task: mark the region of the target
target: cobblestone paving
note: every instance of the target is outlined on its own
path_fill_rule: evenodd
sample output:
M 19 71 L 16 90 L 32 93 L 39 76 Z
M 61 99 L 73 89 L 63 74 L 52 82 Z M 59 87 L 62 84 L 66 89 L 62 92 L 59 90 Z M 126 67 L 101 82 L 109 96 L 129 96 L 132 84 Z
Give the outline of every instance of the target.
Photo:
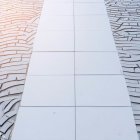
M 132 104 L 134 115 L 138 133 L 140 138 L 140 0 L 105 0 L 106 5 L 108 14 L 109 16 L 112 29 L 115 41 L 116 46 L 118 51 L 126 81 L 130 96 Z
M 34 36 L 35 36 L 39 18 L 40 17 L 41 9 L 43 4 L 43 0 L 0 0 L 0 140 L 10 140 L 13 127 L 15 120 L 21 97 L 23 90 L 26 75 L 30 57 L 32 51 L 32 47 Z

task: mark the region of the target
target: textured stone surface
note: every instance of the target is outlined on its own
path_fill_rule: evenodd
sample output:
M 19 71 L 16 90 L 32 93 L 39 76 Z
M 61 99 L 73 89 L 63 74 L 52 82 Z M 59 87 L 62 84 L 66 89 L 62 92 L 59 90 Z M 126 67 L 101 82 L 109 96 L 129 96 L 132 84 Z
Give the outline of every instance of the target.
M 28 67 L 30 57 L 32 50 L 32 48 L 33 40 L 35 36 L 39 18 L 40 16 L 43 0 L 0 0 L 0 140 L 10 140 L 11 134 L 14 124 L 16 116 L 24 86 L 25 79 Z
M 126 81 L 129 92 L 132 105 L 136 124 L 138 133 L 140 137 L 140 1 L 138 0 L 105 0 L 106 5 L 108 14 L 109 16 L 115 42 L 119 55 Z

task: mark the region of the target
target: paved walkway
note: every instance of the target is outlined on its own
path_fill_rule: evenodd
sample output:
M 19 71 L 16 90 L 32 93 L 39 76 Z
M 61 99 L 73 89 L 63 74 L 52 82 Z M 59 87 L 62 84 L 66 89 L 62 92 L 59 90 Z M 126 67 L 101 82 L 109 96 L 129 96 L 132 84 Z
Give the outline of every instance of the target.
M 22 100 L 13 134 L 12 140 L 83 140 L 138 140 L 135 124 L 129 97 L 118 56 L 117 50 L 116 50 L 108 18 L 103 0 L 73 0 L 49 0 L 45 0 L 43 9 L 35 41 L 25 86 Z

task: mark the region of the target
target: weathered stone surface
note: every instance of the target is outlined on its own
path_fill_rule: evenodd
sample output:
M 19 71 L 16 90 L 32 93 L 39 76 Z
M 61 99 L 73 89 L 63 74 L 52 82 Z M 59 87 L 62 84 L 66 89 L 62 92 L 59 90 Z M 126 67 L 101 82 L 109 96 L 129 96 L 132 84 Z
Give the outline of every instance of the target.
M 11 136 L 11 134 L 14 124 L 17 112 L 23 91 L 24 84 L 28 66 L 32 50 L 33 40 L 35 36 L 39 19 L 43 2 L 43 0 L 0 0 L 0 55 L 0 140 L 10 140 Z
M 132 104 L 134 115 L 138 133 L 140 137 L 140 1 L 138 0 L 105 0 L 105 2 L 112 29 L 113 34 L 115 42 L 119 55 L 126 81 L 129 92 L 130 97 Z

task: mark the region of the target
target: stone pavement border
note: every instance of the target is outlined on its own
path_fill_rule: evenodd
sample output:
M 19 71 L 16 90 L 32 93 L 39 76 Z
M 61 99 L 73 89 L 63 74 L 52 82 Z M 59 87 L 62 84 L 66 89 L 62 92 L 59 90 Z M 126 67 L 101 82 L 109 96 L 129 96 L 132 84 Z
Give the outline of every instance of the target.
M 26 75 L 30 58 L 30 56 L 32 52 L 32 47 L 34 38 L 36 33 L 38 22 L 40 16 L 43 3 L 43 0 L 0 0 L 0 55 L 0 140 L 10 140 L 17 113 L 19 105 L 23 91 Z
M 112 29 L 113 34 L 115 42 L 117 48 L 124 74 L 129 92 L 130 97 L 134 114 L 135 122 L 137 127 L 137 131 L 140 138 L 140 1 L 138 0 L 105 0 L 105 2 Z

